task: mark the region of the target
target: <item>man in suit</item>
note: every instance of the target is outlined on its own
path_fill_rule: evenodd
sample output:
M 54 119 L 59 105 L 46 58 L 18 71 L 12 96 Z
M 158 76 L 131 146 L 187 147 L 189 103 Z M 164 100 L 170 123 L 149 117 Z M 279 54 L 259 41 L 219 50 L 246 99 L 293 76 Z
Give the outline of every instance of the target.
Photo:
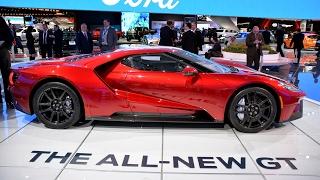
M 77 33 L 76 39 L 76 43 L 78 50 L 80 54 L 88 54 L 92 53 L 93 49 L 93 42 L 91 34 L 89 33 L 87 29 L 87 25 L 84 23 L 82 24 L 81 25 L 81 31 Z
M 281 57 L 285 57 L 284 52 L 283 54 L 282 46 L 284 42 L 284 34 L 285 34 L 283 30 L 282 30 L 280 26 L 276 31 L 275 35 L 277 43 L 277 50 L 276 48 L 277 52 L 279 52 L 281 56 Z
M 204 43 L 204 39 L 201 32 L 197 27 L 196 23 L 194 22 L 192 23 L 191 24 L 192 27 L 191 28 L 193 32 L 194 32 L 196 36 L 196 40 L 197 48 L 196 54 L 199 54 L 199 50 L 202 51 L 202 46 Z
M 11 62 L 9 51 L 11 49 L 14 39 L 14 38 L 6 22 L 3 17 L 0 16 L 0 69 L 2 76 L 5 99 L 7 106 L 7 108 L 9 108 L 13 109 L 14 107 L 12 101 L 11 95 L 8 89 L 9 83 L 9 76 L 10 72 Z M 0 85 L 0 103 L 3 103 L 1 92 L 1 82 Z
M 12 24 L 9 24 L 9 28 L 10 28 L 12 35 L 13 33 L 14 39 L 14 53 L 17 54 L 18 54 L 18 48 L 21 49 L 23 54 L 24 54 L 24 48 L 21 41 L 21 37 L 18 37 L 16 33 L 16 26 Z
M 185 27 L 185 31 L 182 36 L 182 49 L 183 49 L 192 53 L 196 53 L 195 54 L 198 52 L 198 48 L 196 40 L 198 39 L 196 39 L 196 35 L 191 29 L 191 23 L 186 23 Z
M 291 48 L 293 43 L 293 45 L 294 51 L 296 55 L 297 60 L 299 60 L 294 64 L 299 64 L 300 62 L 301 55 L 301 51 L 304 47 L 303 40 L 304 42 L 304 35 L 305 34 L 301 33 L 301 29 L 298 29 L 296 34 L 294 34 L 290 44 L 290 46 Z
M 62 29 L 61 31 L 58 25 L 54 25 L 54 43 L 53 48 L 55 56 L 56 57 L 62 57 L 62 53 L 63 39 L 63 34 Z
M 117 37 L 115 29 L 113 29 L 110 25 L 110 21 L 107 19 L 106 18 L 103 22 L 104 26 L 100 31 L 99 43 L 101 51 L 103 52 L 113 50 L 116 48 L 118 37 Z
M 264 44 L 263 37 L 261 33 L 259 33 L 259 28 L 258 26 L 254 26 L 252 32 L 248 34 L 246 39 L 247 53 L 247 66 L 252 68 L 256 70 L 259 70 L 260 64 L 260 57 L 262 54 L 262 45 Z
M 267 27 L 265 27 L 264 31 L 262 33 L 264 39 L 264 43 L 268 45 L 271 43 L 271 39 L 269 38 L 271 38 L 271 34 Z
M 159 45 L 164 46 L 172 46 L 174 45 L 174 41 L 176 37 L 175 33 L 172 29 L 174 25 L 173 21 L 167 21 L 167 25 L 161 28 L 160 31 L 160 40 Z
M 44 23 L 43 26 L 43 30 L 39 32 L 39 43 L 40 51 L 42 58 L 51 57 L 52 57 L 52 49 L 54 36 L 52 30 L 49 30 L 47 24 Z

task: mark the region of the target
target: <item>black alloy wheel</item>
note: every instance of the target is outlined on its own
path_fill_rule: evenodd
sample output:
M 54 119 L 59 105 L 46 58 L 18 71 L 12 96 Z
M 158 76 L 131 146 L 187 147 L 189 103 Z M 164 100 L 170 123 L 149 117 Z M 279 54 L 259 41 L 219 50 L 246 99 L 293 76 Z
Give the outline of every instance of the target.
M 258 132 L 267 128 L 276 120 L 277 110 L 277 104 L 274 96 L 270 92 L 265 89 L 257 87 L 253 87 L 251 88 L 245 89 L 239 92 L 233 99 L 231 103 L 229 108 L 228 117 L 231 123 L 238 131 L 243 132 L 250 133 L 254 133 Z
M 44 123 L 46 127 L 54 129 L 64 129 L 70 127 L 80 120 L 82 114 L 82 110 L 79 98 L 72 88 L 62 83 L 58 82 L 50 82 L 43 85 L 38 89 L 34 95 L 33 100 L 33 108 L 36 115 L 39 120 Z

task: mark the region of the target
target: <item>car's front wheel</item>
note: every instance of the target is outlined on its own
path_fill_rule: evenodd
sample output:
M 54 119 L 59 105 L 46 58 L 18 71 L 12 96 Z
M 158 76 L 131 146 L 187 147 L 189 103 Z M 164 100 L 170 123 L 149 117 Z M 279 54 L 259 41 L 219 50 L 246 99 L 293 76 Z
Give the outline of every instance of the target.
M 46 127 L 56 129 L 63 129 L 68 128 L 75 124 L 76 122 L 80 120 L 82 114 L 82 110 L 80 100 L 78 96 L 73 89 L 66 85 L 62 83 L 58 82 L 50 82 L 45 84 L 38 88 L 33 97 L 33 108 L 34 112 L 39 120 L 44 123 Z
M 234 97 L 230 105 L 228 113 L 228 117 L 231 123 L 238 131 L 250 133 L 254 133 L 258 132 L 267 128 L 276 120 L 277 110 L 277 103 L 274 96 L 270 92 L 265 89 L 257 87 L 251 87 L 253 88 L 248 88 L 241 91 Z

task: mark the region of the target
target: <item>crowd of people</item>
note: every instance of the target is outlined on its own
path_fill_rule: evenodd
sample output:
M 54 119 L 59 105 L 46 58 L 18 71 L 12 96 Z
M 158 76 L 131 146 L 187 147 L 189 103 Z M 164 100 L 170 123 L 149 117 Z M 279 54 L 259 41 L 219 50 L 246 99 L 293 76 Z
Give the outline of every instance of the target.
M 202 33 L 197 27 L 195 23 L 186 23 L 184 27 L 183 32 L 181 39 L 181 41 L 178 41 L 178 38 L 177 33 L 174 29 L 174 22 L 172 21 L 167 21 L 167 22 L 166 26 L 162 27 L 160 30 L 160 40 L 159 45 L 164 46 L 177 46 L 181 45 L 182 49 L 197 54 L 202 50 L 202 47 L 204 43 L 204 39 L 202 35 Z
M 247 66 L 252 68 L 258 70 L 260 65 L 260 56 L 262 56 L 262 47 L 264 44 L 269 45 L 271 42 L 271 35 L 270 31 L 266 27 L 262 33 L 259 33 L 260 31 L 258 26 L 254 26 L 252 32 L 248 35 L 246 39 L 247 53 Z M 293 63 L 295 64 L 300 64 L 301 54 L 301 52 L 304 47 L 304 35 L 301 31 L 301 29 L 297 29 L 297 32 L 294 34 L 290 43 L 290 47 L 293 47 L 295 56 L 297 61 Z M 280 53 L 281 57 L 285 57 L 282 47 L 284 43 L 284 38 L 285 32 L 280 26 L 275 32 L 275 36 L 277 47 L 276 46 L 276 51 Z
M 53 57 L 58 58 L 63 56 L 64 37 L 64 33 L 58 25 L 54 25 L 53 29 L 48 29 L 48 23 L 43 23 L 40 31 L 39 32 L 39 53 L 42 58 L 49 58 Z M 110 26 L 110 22 L 107 18 L 103 22 L 103 27 L 100 32 L 99 45 L 102 52 L 111 50 L 116 48 L 118 37 L 117 39 L 116 31 Z M 86 23 L 82 23 L 79 30 L 76 34 L 76 38 L 75 40 L 78 53 L 83 54 L 88 54 L 93 52 L 93 41 L 92 34 L 88 30 Z M 34 60 L 37 54 L 35 46 L 36 37 L 35 39 L 33 32 L 35 32 L 33 26 L 29 26 L 26 30 L 26 46 L 29 53 L 28 53 L 30 60 Z M 20 37 L 17 37 L 16 28 L 13 24 L 9 24 L 9 28 L 12 35 L 14 39 L 13 43 L 15 55 L 16 53 L 17 55 L 20 48 L 23 54 L 25 52 Z
M 11 24 L 7 24 L 3 17 L 0 17 L 0 61 L 1 73 L 3 81 L 3 85 L 6 103 L 9 108 L 14 108 L 11 96 L 8 89 L 9 83 L 9 76 L 11 65 L 10 52 L 12 47 L 14 47 L 14 52 L 18 54 L 18 47 L 24 54 L 24 49 L 20 38 L 17 37 L 16 32 L 15 26 Z M 47 23 L 42 23 L 42 29 L 39 33 L 39 52 L 42 58 L 49 58 L 54 57 L 58 58 L 63 56 L 63 32 L 58 25 L 54 25 L 54 29 L 49 29 Z M 103 22 L 103 27 L 100 32 L 99 43 L 100 48 L 102 52 L 113 50 L 116 48 L 118 38 L 114 29 L 110 26 L 110 22 L 107 18 Z M 77 49 L 80 54 L 89 54 L 93 52 L 93 41 L 91 33 L 88 30 L 87 26 L 84 22 L 81 26 L 80 31 L 76 35 L 76 43 Z M 34 29 L 33 25 L 26 28 L 26 41 L 27 39 L 26 47 L 27 47 L 30 60 L 35 60 L 37 52 L 35 46 L 35 38 L 33 34 Z M 3 103 L 2 97 L 0 95 L 0 103 Z M 1 91 L 1 85 L 0 87 L 0 93 Z

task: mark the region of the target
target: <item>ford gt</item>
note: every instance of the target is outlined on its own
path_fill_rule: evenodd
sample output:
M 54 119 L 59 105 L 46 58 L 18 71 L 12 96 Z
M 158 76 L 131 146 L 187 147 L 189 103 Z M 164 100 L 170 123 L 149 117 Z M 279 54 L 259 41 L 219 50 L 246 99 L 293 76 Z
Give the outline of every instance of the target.
M 41 60 L 19 64 L 12 67 L 12 71 L 10 75 L 10 91 L 14 98 L 15 108 L 28 114 L 36 114 L 37 118 L 49 128 L 59 129 L 68 128 L 81 120 L 113 120 L 183 122 L 204 123 L 202 122 L 229 123 L 239 131 L 252 133 L 267 129 L 273 122 L 282 122 L 302 117 L 302 99 L 305 94 L 293 85 L 283 80 L 253 70 L 245 66 L 236 64 L 222 59 L 210 60 L 177 48 L 167 47 L 134 47 L 136 48 L 121 49 L 94 55 L 79 55 L 50 60 Z

